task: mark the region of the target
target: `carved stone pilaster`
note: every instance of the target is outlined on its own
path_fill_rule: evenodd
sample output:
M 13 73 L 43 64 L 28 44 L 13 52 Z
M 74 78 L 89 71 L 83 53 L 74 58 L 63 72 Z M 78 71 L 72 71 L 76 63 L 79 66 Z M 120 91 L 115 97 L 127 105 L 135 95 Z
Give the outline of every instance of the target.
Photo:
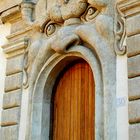
M 2 136 L 3 140 L 5 140 L 10 139 L 7 137 L 9 137 L 13 140 L 17 140 L 18 138 L 18 136 L 20 120 L 21 102 L 22 96 L 23 81 L 24 75 L 24 56 L 27 48 L 28 42 L 28 40 L 24 38 L 22 39 L 10 42 L 6 45 L 2 46 L 2 47 L 7 59 L 6 73 L 5 84 L 5 91 L 3 99 L 3 104 L 2 119 L 1 123 L 2 131 Z M 13 132 L 12 134 L 10 133 Z

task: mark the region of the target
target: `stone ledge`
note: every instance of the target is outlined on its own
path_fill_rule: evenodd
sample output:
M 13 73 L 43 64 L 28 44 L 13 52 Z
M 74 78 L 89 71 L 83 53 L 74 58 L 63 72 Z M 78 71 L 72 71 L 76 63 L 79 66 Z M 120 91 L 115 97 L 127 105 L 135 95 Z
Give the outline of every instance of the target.
M 16 7 L 13 7 L 3 12 L 0 17 L 2 22 L 4 23 L 7 22 L 14 23 L 12 22 L 18 19 L 21 18 L 20 9 L 20 7 L 18 6 L 14 6 Z
M 27 38 L 23 38 L 12 42 L 10 42 L 7 44 L 3 46 L 2 47 L 5 54 L 6 52 L 7 58 L 8 58 L 16 56 L 24 53 L 26 48 L 27 48 L 28 44 L 28 39 Z
M 126 17 L 127 17 L 131 16 L 140 12 L 140 7 L 139 9 L 140 3 L 140 1 L 138 0 L 120 0 L 120 3 L 119 1 L 121 11 L 123 12 Z
M 7 9 L 11 9 L 9 8 L 13 7 L 17 5 L 21 5 L 19 4 L 23 1 L 21 0 L 9 0 L 11 1 L 7 0 L 1 0 L 0 3 L 0 13 L 1 13 L 7 10 Z

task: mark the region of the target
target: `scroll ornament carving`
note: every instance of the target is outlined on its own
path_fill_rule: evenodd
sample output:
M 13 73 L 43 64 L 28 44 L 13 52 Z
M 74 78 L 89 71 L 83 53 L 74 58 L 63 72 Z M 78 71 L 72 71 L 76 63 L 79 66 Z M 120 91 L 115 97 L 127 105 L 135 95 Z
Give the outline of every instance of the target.
M 126 21 L 124 16 L 120 9 L 118 4 L 116 4 L 116 23 L 117 21 L 116 25 L 117 23 L 115 34 L 116 32 L 116 39 L 115 50 L 116 54 L 120 55 L 124 55 L 125 54 L 127 49 L 126 42 L 127 35 L 126 32 Z
M 26 39 L 27 45 L 27 47 L 24 54 L 24 59 L 23 72 L 23 87 L 24 89 L 28 88 L 29 84 L 29 77 L 28 73 L 29 63 L 28 59 L 29 45 L 29 39 Z

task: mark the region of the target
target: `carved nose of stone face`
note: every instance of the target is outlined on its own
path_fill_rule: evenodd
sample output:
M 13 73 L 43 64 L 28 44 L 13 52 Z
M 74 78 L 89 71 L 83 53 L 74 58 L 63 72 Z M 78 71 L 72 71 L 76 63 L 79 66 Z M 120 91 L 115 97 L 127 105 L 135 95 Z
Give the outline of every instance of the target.
M 60 32 L 59 32 L 56 37 L 55 41 L 52 43 L 51 48 L 57 52 L 58 53 L 66 53 L 68 49 L 72 46 L 74 46 L 80 44 L 80 40 L 79 36 L 74 33 L 74 32 L 64 30 Z

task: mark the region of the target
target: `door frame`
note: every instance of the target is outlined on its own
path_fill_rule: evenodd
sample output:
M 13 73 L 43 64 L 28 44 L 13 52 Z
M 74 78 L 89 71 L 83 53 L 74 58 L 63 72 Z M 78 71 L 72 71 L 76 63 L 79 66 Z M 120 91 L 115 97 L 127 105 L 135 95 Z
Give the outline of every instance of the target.
M 104 140 L 108 138 L 106 137 L 112 137 L 113 140 L 115 140 L 116 136 L 116 102 L 116 87 L 115 83 L 116 79 L 116 72 L 115 68 L 111 69 L 113 64 L 113 67 L 117 66 L 116 65 L 115 56 L 113 59 L 112 56 L 107 56 L 108 60 L 112 59 L 113 63 L 111 64 L 105 59 L 94 53 L 89 49 L 83 46 L 75 46 L 70 49 L 68 53 L 63 55 L 57 53 L 50 57 L 42 68 L 39 74 L 35 84 L 32 96 L 32 105 L 31 109 L 32 111 L 30 130 L 30 136 L 31 140 L 50 140 L 50 134 L 51 122 L 50 124 L 51 116 L 51 112 L 50 108 L 51 104 L 52 90 L 55 83 L 56 78 L 66 65 L 67 65 L 72 61 L 76 60 L 80 58 L 84 59 L 89 65 L 93 73 L 95 84 L 95 139 L 98 140 Z

